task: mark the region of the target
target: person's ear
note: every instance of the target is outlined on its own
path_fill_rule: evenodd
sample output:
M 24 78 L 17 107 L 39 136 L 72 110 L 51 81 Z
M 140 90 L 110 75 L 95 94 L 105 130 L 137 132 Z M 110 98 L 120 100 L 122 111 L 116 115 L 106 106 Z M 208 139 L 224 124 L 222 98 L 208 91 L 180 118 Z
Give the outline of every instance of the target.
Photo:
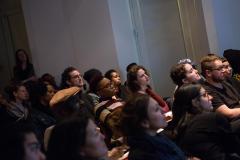
M 182 80 L 183 84 L 188 84 L 190 82 L 185 78 L 183 79 Z
M 141 126 L 144 128 L 148 129 L 150 127 L 149 122 L 148 120 L 145 120 L 141 122 Z
M 206 70 L 205 73 L 206 76 L 209 77 L 211 76 L 211 71 L 210 70 Z
M 196 98 L 192 99 L 192 106 L 196 106 L 196 107 L 200 105 L 200 101 Z
M 70 86 L 71 86 L 71 82 L 68 80 L 65 82 Z
M 17 94 L 14 90 L 13 94 L 15 98 L 17 95 Z

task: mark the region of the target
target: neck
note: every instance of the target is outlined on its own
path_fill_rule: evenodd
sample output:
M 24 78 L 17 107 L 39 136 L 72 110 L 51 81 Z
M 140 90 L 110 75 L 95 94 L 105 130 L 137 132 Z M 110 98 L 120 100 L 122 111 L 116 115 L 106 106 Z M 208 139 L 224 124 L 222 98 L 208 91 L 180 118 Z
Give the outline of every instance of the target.
M 16 99 L 16 103 L 18 104 L 22 104 L 23 101 L 19 99 Z
M 141 86 L 141 89 L 137 92 L 144 93 L 145 95 L 146 92 L 147 86 Z

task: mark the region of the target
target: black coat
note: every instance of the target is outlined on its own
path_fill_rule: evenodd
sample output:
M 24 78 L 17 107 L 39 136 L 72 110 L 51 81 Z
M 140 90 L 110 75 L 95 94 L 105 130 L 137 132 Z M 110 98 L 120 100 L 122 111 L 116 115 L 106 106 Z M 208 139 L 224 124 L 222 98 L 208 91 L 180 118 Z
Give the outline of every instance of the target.
M 184 153 L 180 150 L 181 149 L 169 139 L 163 135 L 159 134 L 155 136 L 151 136 L 146 134 L 139 134 L 141 135 L 130 137 L 128 137 L 128 143 L 130 147 L 130 150 L 128 159 L 131 160 L 182 160 L 186 159 Z

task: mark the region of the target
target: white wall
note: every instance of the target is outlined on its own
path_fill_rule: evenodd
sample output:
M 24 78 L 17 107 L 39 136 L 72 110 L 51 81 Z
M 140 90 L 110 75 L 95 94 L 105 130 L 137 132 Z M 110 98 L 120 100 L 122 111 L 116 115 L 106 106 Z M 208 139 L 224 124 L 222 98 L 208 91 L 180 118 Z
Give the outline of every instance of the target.
M 222 55 L 225 49 L 240 49 L 240 17 L 239 19 L 240 11 L 239 9 L 240 5 L 240 1 L 238 0 L 202 0 L 204 13 L 205 15 L 206 27 L 208 31 L 208 39 L 210 46 L 212 52 L 216 52 L 220 55 Z
M 121 9 L 115 12 L 110 16 L 108 4 L 108 0 L 67 0 L 40 0 L 23 0 L 22 2 L 28 34 L 31 51 L 32 51 L 33 59 L 38 75 L 48 72 L 54 75 L 59 79 L 61 72 L 68 66 L 72 65 L 78 68 L 82 73 L 87 70 L 93 67 L 97 68 L 104 72 L 109 69 L 113 68 L 121 70 L 125 69 L 125 65 L 133 61 L 137 60 L 134 45 L 129 26 L 130 21 L 127 9 L 121 13 Z M 110 8 L 116 8 L 117 4 L 122 5 L 122 9 L 127 8 L 126 1 L 115 1 L 115 3 L 109 1 Z M 124 37 L 114 39 L 114 35 L 120 35 Z M 111 22 L 114 18 L 114 16 L 118 18 L 119 21 Z
M 139 63 L 139 60 L 135 41 L 134 39 L 132 22 L 131 17 L 131 13 L 130 13 L 128 0 L 108 0 L 110 15 L 111 15 L 111 19 L 116 48 L 120 71 L 122 74 L 123 79 L 126 79 L 126 66 L 131 63 L 134 62 Z

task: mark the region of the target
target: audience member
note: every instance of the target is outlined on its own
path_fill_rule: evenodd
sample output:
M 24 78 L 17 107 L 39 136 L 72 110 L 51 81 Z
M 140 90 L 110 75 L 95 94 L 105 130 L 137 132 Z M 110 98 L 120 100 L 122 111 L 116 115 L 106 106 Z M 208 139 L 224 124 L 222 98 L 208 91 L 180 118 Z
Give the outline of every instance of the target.
M 115 147 L 114 146 L 112 142 L 111 144 L 111 140 L 117 140 L 120 136 L 121 138 L 121 133 L 118 128 L 118 121 L 122 106 L 123 106 L 124 102 L 120 99 L 116 99 L 115 97 L 117 92 L 116 91 L 111 83 L 109 79 L 108 79 L 101 76 L 100 77 L 96 77 L 92 84 L 93 89 L 100 98 L 100 103 L 98 104 L 94 107 L 95 115 L 96 120 L 102 131 L 106 137 L 106 142 L 109 148 Z
M 177 132 L 177 141 L 180 146 L 186 153 L 200 158 L 206 160 L 218 160 L 232 159 L 236 156 L 230 156 L 234 153 L 240 153 L 239 145 L 240 145 L 238 137 L 234 134 L 232 132 L 230 124 L 226 117 L 217 113 L 209 112 L 213 109 L 211 100 L 212 98 L 201 85 L 197 84 L 185 84 L 178 89 L 175 94 L 174 105 L 177 109 L 173 114 L 173 118 L 172 122 L 174 123 L 175 129 Z
M 221 58 L 223 66 L 224 71 L 224 75 L 227 82 L 231 84 L 239 93 L 240 95 L 240 80 L 239 82 L 236 78 L 232 77 L 232 68 L 229 63 L 227 59 L 225 58 Z
M 36 99 L 32 106 L 31 116 L 32 122 L 35 125 L 37 137 L 38 137 L 41 143 L 42 144 L 43 144 L 43 140 L 45 129 L 56 123 L 55 115 L 54 114 L 49 105 L 49 103 L 52 97 L 54 96 L 55 92 L 55 91 L 54 87 L 50 84 L 42 83 L 44 82 L 39 82 L 36 87 L 35 89 L 36 95 Z
M 157 132 L 160 128 L 164 128 L 167 124 L 164 117 L 161 106 L 154 99 L 149 96 L 145 94 L 136 93 L 132 97 L 126 104 L 123 108 L 121 116 L 121 129 L 127 140 L 127 142 L 130 148 L 128 159 L 131 160 L 181 160 L 186 159 L 184 153 L 169 139 L 162 134 Z
M 213 97 L 212 102 L 213 107 L 214 111 L 220 113 L 225 116 L 230 120 L 232 125 L 232 129 L 236 132 L 240 133 L 240 96 L 238 92 L 233 86 L 225 81 L 224 71 L 224 67 L 222 63 L 222 61 L 219 57 L 212 55 L 208 55 L 204 57 L 203 57 L 201 61 L 201 67 L 203 76 L 205 76 L 206 80 L 205 84 L 204 82 L 204 87 L 211 96 Z
M 108 70 L 105 74 L 105 77 L 109 79 L 113 85 L 116 90 L 117 96 L 124 100 L 126 100 L 128 95 L 129 95 L 128 90 L 127 92 L 127 87 L 124 85 L 122 85 L 121 80 L 120 74 L 115 70 L 113 69 Z
M 94 105 L 92 100 L 90 96 L 83 92 L 83 81 L 82 77 L 80 73 L 76 68 L 72 67 L 67 67 L 62 74 L 61 85 L 62 90 L 58 91 L 53 97 L 50 102 L 50 106 L 54 108 L 53 109 L 57 115 L 59 119 L 67 118 L 72 115 L 85 114 L 89 114 L 94 115 L 93 109 Z
M 3 160 L 45 160 L 45 155 L 41 152 L 40 147 L 41 146 L 37 139 L 33 129 L 30 125 L 26 124 L 19 123 L 17 124 L 13 124 L 4 128 L 1 128 L 0 139 L 0 158 Z
M 198 72 L 191 64 L 187 63 L 181 63 L 173 66 L 172 67 L 170 72 L 170 76 L 174 83 L 179 87 L 184 84 L 188 84 L 194 82 L 199 82 L 201 79 L 201 77 Z
M 14 81 L 20 82 L 22 83 L 26 83 L 30 81 L 35 81 L 38 79 L 35 76 L 35 74 L 33 64 L 30 63 L 29 58 L 25 50 L 21 49 L 18 49 L 16 52 L 15 57 L 16 65 L 15 65 L 13 70 L 14 76 Z
M 3 108 L 2 106 L 1 117 L 1 124 L 6 124 L 14 122 L 25 121 L 26 121 L 30 120 L 30 116 L 29 109 L 30 105 L 28 99 L 29 101 L 29 95 L 27 90 L 24 84 L 18 83 L 14 84 L 12 84 L 8 87 L 7 91 L 9 95 L 10 101 L 11 102 L 5 101 L 5 103 L 1 105 L 5 106 Z
M 49 139 L 47 155 L 47 160 L 85 160 L 90 159 L 95 160 L 107 158 L 108 150 L 106 145 L 104 142 L 104 137 L 99 131 L 94 123 L 92 119 L 86 116 L 83 116 L 78 118 L 68 120 L 56 125 L 53 129 Z
M 42 75 L 39 79 L 39 81 L 44 83 L 49 84 L 53 86 L 55 90 L 58 90 L 59 87 L 57 86 L 54 76 L 50 75 L 52 74 L 46 73 Z
M 91 84 L 92 84 L 94 79 L 97 77 L 102 76 L 101 70 L 100 72 L 98 69 L 93 69 L 95 68 L 91 69 L 85 72 L 83 78 L 87 81 L 89 88 L 88 92 L 86 93 L 92 98 L 94 105 L 97 105 L 99 102 L 99 96 L 95 93 L 94 92 L 91 88 Z
M 132 93 L 136 93 L 147 94 L 149 95 L 157 101 L 162 108 L 164 112 L 168 112 L 169 110 L 169 108 L 167 104 L 162 98 L 161 96 L 157 94 L 151 89 L 150 84 L 150 78 L 149 74 L 145 68 L 141 66 L 135 66 L 131 68 L 131 69 L 127 74 L 127 83 L 128 87 Z

